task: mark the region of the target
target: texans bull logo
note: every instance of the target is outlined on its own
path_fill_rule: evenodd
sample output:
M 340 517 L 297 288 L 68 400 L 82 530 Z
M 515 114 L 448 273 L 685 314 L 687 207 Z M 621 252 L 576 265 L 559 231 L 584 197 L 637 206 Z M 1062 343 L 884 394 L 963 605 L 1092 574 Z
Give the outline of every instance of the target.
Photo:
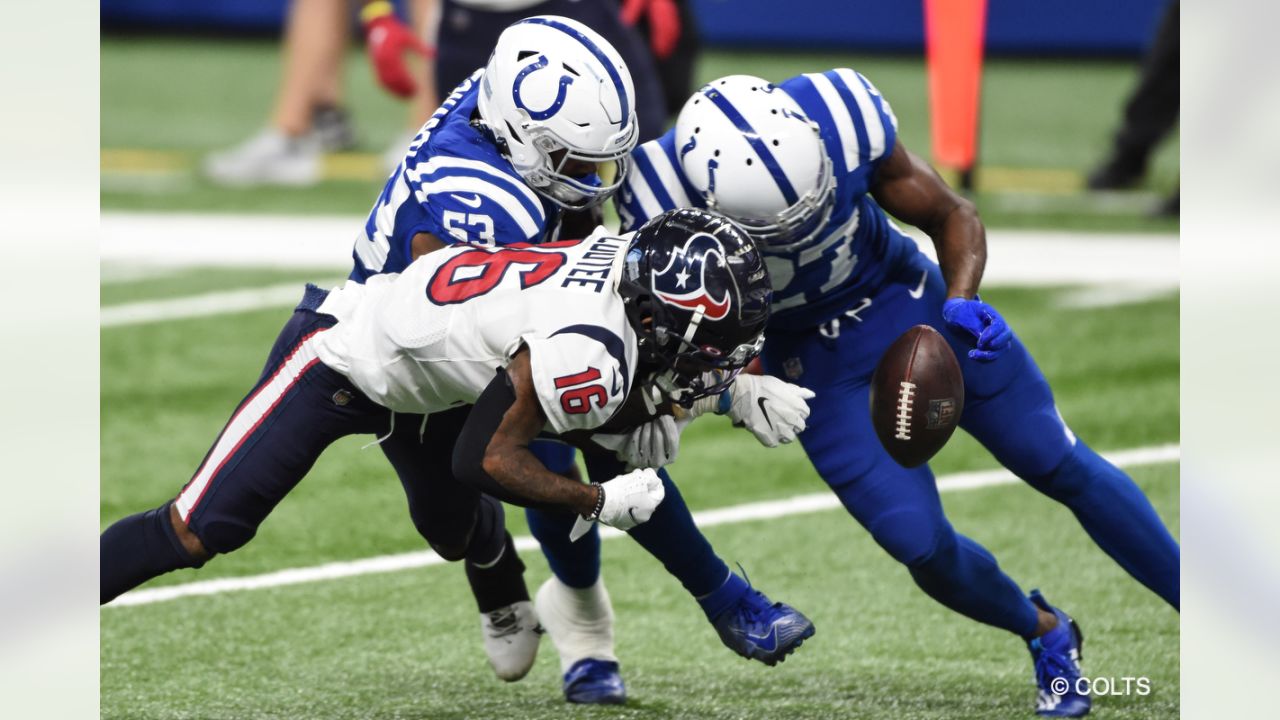
M 668 304 L 694 311 L 701 307 L 705 317 L 710 320 L 720 320 L 728 315 L 731 305 L 730 293 L 724 288 L 719 299 L 712 297 L 707 288 L 705 273 L 709 262 L 718 267 L 726 267 L 725 250 L 716 237 L 703 233 L 693 235 L 682 247 L 676 247 L 666 267 L 656 272 L 653 278 L 653 287 L 655 295 Z

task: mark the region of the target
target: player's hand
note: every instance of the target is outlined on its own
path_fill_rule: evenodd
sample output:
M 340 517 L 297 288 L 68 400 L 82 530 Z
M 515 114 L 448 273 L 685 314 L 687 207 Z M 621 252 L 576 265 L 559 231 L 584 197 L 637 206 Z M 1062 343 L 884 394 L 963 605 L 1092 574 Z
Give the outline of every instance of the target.
M 968 357 L 984 362 L 994 360 L 1006 351 L 1011 344 L 1013 335 L 1007 323 L 993 307 L 977 299 L 951 298 L 945 302 L 942 313 L 945 321 L 954 330 L 966 332 L 975 339 L 975 348 L 968 352 Z
M 625 531 L 648 521 L 665 496 L 665 490 L 661 479 L 654 470 L 646 468 L 632 471 L 618 476 L 599 486 L 604 502 L 595 518 L 579 518 L 570 534 L 571 541 L 575 541 L 587 532 L 594 521 Z
M 624 0 L 621 10 L 623 22 L 629 26 L 634 26 L 644 14 L 648 19 L 650 46 L 655 56 L 663 61 L 673 53 L 681 35 L 682 27 L 678 8 L 673 0 Z
M 404 61 L 403 54 L 406 50 L 425 57 L 434 57 L 434 52 L 408 27 L 398 18 L 390 2 L 381 0 L 365 5 L 360 14 L 365 32 L 367 51 L 379 82 L 386 90 L 400 97 L 409 98 L 416 92 L 417 86 Z
M 626 442 L 615 452 L 618 458 L 632 468 L 660 468 L 672 463 L 678 455 L 681 427 L 673 416 L 662 415 L 639 426 L 626 436 Z
M 775 447 L 780 443 L 790 443 L 805 429 L 810 410 L 807 401 L 816 396 L 812 391 L 771 376 L 742 374 L 738 376 L 729 390 L 731 394 L 731 405 L 728 414 L 735 424 L 745 426 L 765 447 Z

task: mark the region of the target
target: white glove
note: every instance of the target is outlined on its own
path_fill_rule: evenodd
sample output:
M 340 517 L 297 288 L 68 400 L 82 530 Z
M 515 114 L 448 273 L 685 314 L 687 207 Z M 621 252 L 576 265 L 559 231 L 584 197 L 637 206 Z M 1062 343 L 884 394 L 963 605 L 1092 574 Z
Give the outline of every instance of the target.
M 660 477 L 651 469 L 639 469 L 617 476 L 599 487 L 604 496 L 604 503 L 595 519 L 579 517 L 570 534 L 570 541 L 576 541 L 589 530 L 593 522 L 597 520 L 602 524 L 622 530 L 628 530 L 648 521 L 664 497 L 665 491 Z
M 775 447 L 780 443 L 791 443 L 805 428 L 810 409 L 806 401 L 816 396 L 812 391 L 771 376 L 742 374 L 737 377 L 730 389 L 731 405 L 728 414 L 735 424 L 745 426 L 765 447 Z
M 660 468 L 673 463 L 678 454 L 680 435 L 687 422 L 680 422 L 668 415 L 663 415 L 643 424 L 626 434 L 620 435 L 596 434 L 592 439 L 598 444 L 614 451 L 617 458 L 631 468 Z

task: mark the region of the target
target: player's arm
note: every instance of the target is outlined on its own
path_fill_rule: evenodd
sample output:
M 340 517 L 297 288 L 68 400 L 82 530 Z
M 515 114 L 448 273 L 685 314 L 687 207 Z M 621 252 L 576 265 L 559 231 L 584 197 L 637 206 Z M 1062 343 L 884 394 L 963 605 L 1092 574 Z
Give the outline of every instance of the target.
M 987 258 L 985 230 L 973 203 L 952 190 L 930 165 L 895 140 L 892 152 L 880 162 L 871 191 L 873 198 L 890 214 L 923 230 L 934 244 L 947 288 L 947 299 L 943 307 L 943 317 L 951 328 L 968 333 L 974 338 L 975 346 L 969 353 L 970 357 L 984 361 L 995 359 L 1011 345 L 1012 333 L 1007 324 L 995 309 L 976 298 Z
M 420 232 L 415 234 L 411 241 L 411 260 L 415 260 L 424 255 L 439 249 L 446 247 L 446 243 L 434 234 L 427 232 Z
M 660 468 L 674 461 L 678 453 L 681 432 L 696 418 L 708 414 L 727 415 L 736 427 L 746 427 L 763 446 L 772 447 L 792 442 L 805 429 L 810 410 L 807 402 L 816 396 L 812 391 L 771 376 L 755 373 L 743 373 L 722 393 L 697 400 L 688 409 L 672 404 L 659 405 L 641 417 L 631 416 L 630 420 L 620 428 L 611 422 L 590 438 L 591 444 L 610 450 L 631 467 Z
M 908 150 L 898 140 L 889 155 L 882 160 L 877 170 L 871 194 L 884 210 L 898 218 L 919 228 L 929 235 L 936 249 L 950 298 L 971 298 L 977 293 L 986 263 L 986 246 L 985 229 L 972 202 L 952 190 L 928 163 Z
M 457 477 L 502 500 L 524 506 L 552 507 L 570 510 L 589 520 L 596 520 L 621 529 L 628 529 L 647 520 L 663 497 L 662 481 L 652 472 L 629 473 L 610 480 L 608 489 L 596 484 L 586 485 L 549 471 L 527 447 L 548 423 L 534 385 L 529 350 L 519 351 L 505 370 L 500 371 L 476 402 L 460 435 L 453 458 L 453 469 Z
M 592 515 L 599 500 L 599 488 L 573 481 L 550 471 L 529 450 L 528 445 L 544 428 L 546 421 L 534 392 L 528 350 L 521 350 L 504 371 L 498 373 L 476 402 L 461 433 L 454 455 L 454 470 L 460 479 L 472 481 L 495 496 L 516 504 L 566 508 L 583 515 Z

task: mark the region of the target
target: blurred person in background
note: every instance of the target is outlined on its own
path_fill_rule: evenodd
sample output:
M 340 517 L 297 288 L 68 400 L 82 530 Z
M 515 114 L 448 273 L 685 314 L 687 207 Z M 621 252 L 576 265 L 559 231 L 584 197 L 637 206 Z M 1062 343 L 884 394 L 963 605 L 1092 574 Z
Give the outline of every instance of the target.
M 662 88 L 665 106 L 668 112 L 674 114 L 694 90 L 693 74 L 701 46 L 696 20 L 687 0 L 621 0 L 622 21 L 637 30 L 651 51 Z
M 349 113 L 343 104 L 342 64 L 351 27 L 352 11 L 350 0 L 295 0 L 290 6 L 285 29 L 281 80 L 270 120 L 263 129 L 237 146 L 210 155 L 203 164 L 204 175 L 217 184 L 242 186 L 263 185 L 307 186 L 321 181 L 323 153 L 354 149 L 357 142 Z M 430 10 L 435 0 L 408 0 L 408 6 L 416 32 L 409 31 L 400 23 L 392 25 L 376 17 L 364 20 L 366 35 L 379 37 L 379 52 L 415 52 L 426 56 L 430 51 L 420 39 L 433 19 Z M 407 125 L 417 130 L 439 103 L 432 77 L 415 64 L 412 70 L 404 68 L 402 77 L 394 78 L 394 92 L 410 101 Z M 393 151 L 397 161 L 402 155 L 403 145 L 398 137 Z M 378 9 L 394 14 L 390 3 L 381 2 Z
M 1180 69 L 1179 32 L 1180 3 L 1176 0 L 1167 6 L 1156 35 L 1143 61 L 1138 83 L 1126 101 L 1122 123 L 1114 135 L 1111 153 L 1087 178 L 1087 187 L 1092 190 L 1114 190 L 1132 188 L 1141 182 L 1146 175 L 1151 157 L 1157 145 L 1168 136 L 1177 122 L 1180 101 L 1179 88 Z M 1158 215 L 1175 217 L 1179 212 L 1179 193 L 1177 190 L 1159 206 Z
M 434 46 L 434 57 L 427 56 L 426 76 L 432 80 L 435 88 L 453 89 L 487 63 L 500 34 L 512 24 L 528 16 L 549 15 L 567 17 L 585 25 L 601 35 L 616 49 L 632 72 L 636 95 L 636 112 L 639 122 L 639 141 L 643 142 L 656 137 L 663 131 L 667 115 L 662 86 L 653 59 L 637 31 L 623 22 L 616 0 L 418 0 L 418 11 L 437 20 L 426 35 Z M 402 53 L 384 51 L 382 45 L 403 36 L 404 30 L 388 31 L 383 35 L 375 36 L 373 18 L 384 28 L 398 22 L 386 0 L 366 2 L 363 12 L 371 61 L 381 85 L 394 94 L 403 94 L 402 81 L 408 74 Z M 408 133 L 395 160 L 399 161 L 414 133 Z

